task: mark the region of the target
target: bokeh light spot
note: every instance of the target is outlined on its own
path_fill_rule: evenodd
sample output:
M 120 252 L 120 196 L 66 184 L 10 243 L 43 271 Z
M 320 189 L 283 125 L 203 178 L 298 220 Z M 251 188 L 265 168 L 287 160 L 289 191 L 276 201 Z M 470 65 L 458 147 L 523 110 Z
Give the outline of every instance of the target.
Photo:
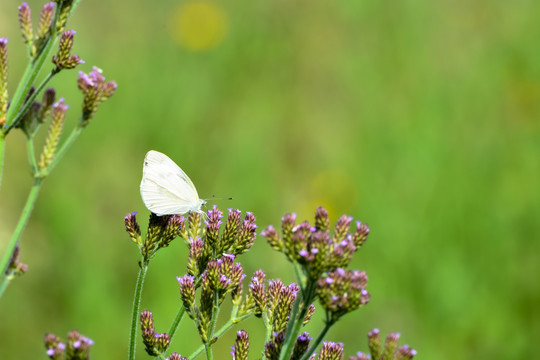
M 322 206 L 326 208 L 331 218 L 336 221 L 338 217 L 344 214 L 350 214 L 355 208 L 358 202 L 359 195 L 357 187 L 347 173 L 337 170 L 329 170 L 320 173 L 314 177 L 306 188 L 305 198 L 306 200 L 297 211 L 300 219 L 311 219 L 317 206 Z
M 220 44 L 223 40 L 227 32 L 228 24 L 228 18 L 226 13 L 222 6 L 214 2 L 205 0 L 188 1 L 180 5 L 172 15 L 171 22 L 171 34 L 180 45 L 185 48 L 192 51 L 203 51 L 211 49 Z

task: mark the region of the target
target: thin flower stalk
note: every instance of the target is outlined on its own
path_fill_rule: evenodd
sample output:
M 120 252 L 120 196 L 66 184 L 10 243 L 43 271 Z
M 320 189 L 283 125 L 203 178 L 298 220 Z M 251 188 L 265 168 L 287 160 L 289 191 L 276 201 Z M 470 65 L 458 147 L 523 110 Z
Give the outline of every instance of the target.
M 7 284 L 10 280 L 5 273 L 9 262 L 25 227 L 35 204 L 42 184 L 43 179 L 38 177 L 34 179 L 34 182 L 18 222 L 15 230 L 5 251 L 0 263 L 0 271 L 2 271 L 0 275 L 0 296 L 1 297 L 3 292 L 7 286 Z

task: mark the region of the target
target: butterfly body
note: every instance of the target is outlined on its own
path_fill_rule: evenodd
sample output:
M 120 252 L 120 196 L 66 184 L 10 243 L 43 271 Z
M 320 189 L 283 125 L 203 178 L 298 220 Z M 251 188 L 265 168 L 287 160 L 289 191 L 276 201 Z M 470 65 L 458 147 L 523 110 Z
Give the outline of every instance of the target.
M 191 180 L 179 166 L 166 155 L 157 151 L 151 150 L 145 156 L 143 168 L 143 175 L 140 187 L 142 200 L 147 208 L 158 216 L 166 215 L 181 214 L 196 212 L 204 214 L 200 207 L 207 202 L 199 198 L 197 191 Z

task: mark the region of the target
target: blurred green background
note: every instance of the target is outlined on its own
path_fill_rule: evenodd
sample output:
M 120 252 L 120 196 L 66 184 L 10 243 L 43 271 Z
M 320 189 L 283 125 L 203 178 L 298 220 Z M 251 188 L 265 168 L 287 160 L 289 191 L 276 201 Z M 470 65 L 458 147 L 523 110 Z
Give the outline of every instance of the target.
M 93 359 L 126 359 L 130 314 L 139 256 L 124 230 L 123 216 L 137 210 L 142 224 L 148 215 L 138 194 L 143 157 L 150 148 L 167 153 L 190 175 L 202 197 L 233 196 L 232 202 L 217 202 L 221 208 L 232 207 L 256 213 L 259 229 L 278 223 L 285 212 L 296 212 L 300 219 L 311 219 L 317 205 L 326 205 L 334 222 L 344 212 L 370 225 L 372 231 L 367 243 L 356 255 L 353 266 L 368 271 L 372 300 L 366 307 L 345 317 L 326 337 L 344 343 L 347 356 L 367 348 L 366 335 L 371 328 L 402 333 L 401 341 L 418 349 L 418 359 L 483 359 L 534 358 L 538 352 L 533 344 L 540 333 L 539 153 L 540 85 L 540 2 L 527 0 L 505 1 L 408 0 L 394 1 L 313 1 L 168 0 L 160 1 L 82 1 L 68 27 L 77 30 L 74 51 L 87 61 L 80 69 L 89 72 L 93 64 L 103 69 L 105 77 L 118 82 L 118 91 L 102 108 L 65 158 L 46 181 L 22 241 L 22 261 L 29 264 L 29 273 L 12 284 L 0 302 L 0 359 L 46 359 L 42 342 L 43 333 L 53 332 L 62 337 L 73 327 L 94 340 Z M 141 306 L 154 312 L 157 330 L 166 332 L 180 302 L 175 277 L 184 273 L 186 250 L 180 242 L 159 254 L 151 265 Z M 31 184 L 22 133 L 14 132 L 8 139 L 0 206 L 0 245 L 4 248 L 13 230 Z M 11 92 L 24 69 L 26 58 L 17 23 L 17 0 L 0 1 L 0 36 L 9 38 Z M 293 281 L 291 266 L 259 236 L 251 252 L 239 258 L 248 274 L 262 267 L 270 277 Z M 71 106 L 67 120 L 74 124 L 79 113 L 81 97 L 76 88 L 77 71 L 65 71 L 52 83 Z M 172 347 L 186 356 L 199 345 L 192 324 L 186 320 Z M 253 359 L 262 345 L 262 324 L 252 321 L 240 326 L 251 331 Z M 220 343 L 221 359 L 227 359 L 234 337 L 232 333 Z M 29 1 L 36 23 L 41 1 Z M 139 343 L 138 359 L 147 358 Z

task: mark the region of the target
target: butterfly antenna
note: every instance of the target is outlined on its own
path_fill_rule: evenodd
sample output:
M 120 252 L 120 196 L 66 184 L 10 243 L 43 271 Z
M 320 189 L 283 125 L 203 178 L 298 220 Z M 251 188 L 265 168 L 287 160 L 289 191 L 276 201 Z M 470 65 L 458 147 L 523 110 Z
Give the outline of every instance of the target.
M 216 195 L 212 195 L 212 198 L 210 199 L 215 200 L 233 200 L 233 198 L 232 197 L 224 198 L 218 198 L 214 196 Z

